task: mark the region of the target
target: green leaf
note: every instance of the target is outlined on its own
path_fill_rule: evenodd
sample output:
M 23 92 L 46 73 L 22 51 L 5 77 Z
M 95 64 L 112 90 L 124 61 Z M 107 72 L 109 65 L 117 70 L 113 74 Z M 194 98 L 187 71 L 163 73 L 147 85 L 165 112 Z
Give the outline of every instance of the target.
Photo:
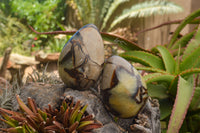
M 23 127 L 22 126 L 18 126 L 18 127 L 13 128 L 9 128 L 8 127 L 7 132 L 12 133 L 26 133 Z
M 88 106 L 89 105 L 85 105 L 78 114 L 76 120 L 76 121 L 80 122 L 81 119 L 85 111 Z
M 143 76 L 144 79 L 147 84 L 153 82 L 163 81 L 169 83 L 170 84 L 175 77 L 174 75 L 168 74 L 157 73 L 153 73 L 151 74 L 150 74 Z
M 76 119 L 78 115 L 80 108 L 81 108 L 80 101 L 77 101 L 77 102 L 70 116 L 69 122 L 71 126 L 73 124 L 76 122 Z
M 176 75 L 175 77 L 170 84 L 169 88 L 169 92 L 171 95 L 175 97 L 176 96 L 177 88 L 178 81 L 179 75 Z
M 15 119 L 11 118 L 12 117 L 6 114 L 4 112 L 0 112 L 1 116 L 3 116 L 4 117 L 4 119 L 0 119 L 0 121 L 3 121 L 12 127 L 17 127 L 19 125 L 18 121 L 15 120 Z M 5 119 L 5 120 L 4 120 Z
M 130 51 L 126 52 L 119 55 L 134 62 L 138 62 L 142 64 L 143 62 L 143 65 L 147 65 L 151 67 L 160 69 L 164 70 L 164 65 L 161 58 L 157 56 L 150 53 L 149 53 L 142 51 Z
M 185 50 L 182 57 L 182 61 L 186 59 L 194 50 L 195 52 L 195 48 L 196 50 L 199 46 L 198 41 L 197 41 L 193 39 L 192 41 L 191 39 L 191 41 L 187 46 L 185 49 Z
M 117 35 L 112 34 L 103 32 L 101 32 L 101 35 L 104 40 L 117 44 L 123 49 L 126 50 L 136 50 L 145 51 L 150 52 L 138 46 L 137 44 L 126 39 Z
M 25 133 L 29 132 L 27 133 L 35 133 L 35 128 L 34 130 L 31 126 L 25 125 L 23 125 L 23 129 L 24 127 L 27 132 Z
M 162 99 L 168 98 L 169 97 L 167 93 L 168 90 L 167 87 L 162 84 L 147 84 L 148 92 L 149 96 L 153 98 Z
M 38 112 L 43 119 L 45 122 L 47 118 L 47 113 L 39 109 L 38 108 Z
M 151 0 L 153 1 L 146 1 L 142 3 L 139 3 L 134 5 L 129 9 L 124 10 L 122 14 L 121 15 L 116 17 L 116 18 L 112 23 L 109 29 L 110 30 L 117 24 L 123 21 L 124 19 L 129 18 L 144 17 L 151 16 L 157 14 L 175 13 L 181 12 L 182 10 L 183 9 L 179 6 L 171 2 L 160 0 L 154 1 L 156 0 Z
M 177 28 L 172 36 L 172 37 L 168 46 L 168 48 L 171 48 L 174 43 L 175 43 L 177 39 L 179 34 L 184 27 L 193 20 L 197 17 L 200 16 L 200 9 L 198 9 L 198 10 L 192 13 L 183 21 L 181 23 Z
M 200 73 L 200 68 L 191 68 L 193 69 L 189 69 L 181 72 L 180 74 L 182 77 L 189 76 L 193 74 L 197 74 Z
M 200 41 L 200 26 L 199 24 L 198 30 L 195 36 L 195 41 L 196 39 L 199 43 Z
M 142 70 L 152 72 L 158 73 L 169 74 L 167 72 L 156 68 L 148 67 L 136 67 L 138 66 L 134 67 L 138 70 Z
M 193 68 L 197 68 L 200 67 L 200 57 L 199 59 L 200 55 L 200 46 L 199 44 L 198 48 L 197 48 L 193 51 L 186 57 L 185 58 L 181 63 L 180 66 L 180 71 L 182 71 Z
M 200 104 L 200 87 L 196 87 L 194 95 L 190 105 L 190 109 L 193 110 L 198 109 Z
M 164 63 L 166 71 L 170 73 L 170 74 L 174 74 L 175 72 L 176 67 L 176 63 L 173 57 L 169 51 L 163 46 L 160 45 L 155 48 L 160 52 L 158 53 L 160 53 Z
M 178 84 L 177 93 L 174 105 L 170 119 L 168 127 L 168 133 L 175 133 L 179 132 L 179 128 L 180 129 L 186 114 L 189 106 L 191 102 L 194 92 L 195 88 L 194 85 L 184 79 L 180 76 L 179 75 L 179 80 Z
M 165 99 L 159 99 L 160 109 L 161 117 L 160 115 L 160 120 L 163 120 L 170 116 L 172 110 L 173 104 L 171 100 L 169 99 L 171 98 L 167 98 Z
M 196 34 L 194 38 L 188 45 L 184 52 L 182 59 L 183 60 L 184 60 L 196 49 L 200 46 L 200 29 L 196 31 Z
M 179 48 L 179 44 L 181 48 L 186 46 L 190 40 L 191 40 L 194 35 L 194 33 L 197 31 L 193 31 L 187 34 L 182 37 L 177 41 L 176 42 L 172 47 L 171 49 L 175 49 Z
M 86 126 L 94 123 L 93 121 L 82 121 L 84 122 L 80 122 L 80 124 L 77 129 L 78 130 L 79 130 Z

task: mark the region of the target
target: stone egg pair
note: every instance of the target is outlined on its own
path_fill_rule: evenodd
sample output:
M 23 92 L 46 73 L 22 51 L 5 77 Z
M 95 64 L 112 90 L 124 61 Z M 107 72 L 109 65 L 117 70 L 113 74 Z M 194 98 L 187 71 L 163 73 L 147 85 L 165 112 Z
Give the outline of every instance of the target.
M 69 87 L 80 90 L 85 90 L 90 88 L 94 86 L 101 75 L 101 91 L 102 97 L 106 107 L 110 112 L 119 117 L 124 118 L 129 118 L 135 116 L 142 108 L 145 104 L 148 98 L 147 93 L 146 86 L 137 70 L 128 62 L 124 59 L 118 56 L 113 56 L 107 59 L 104 66 L 104 48 L 103 41 L 99 32 L 95 25 L 91 24 L 88 24 L 76 32 L 72 37 L 65 45 L 60 55 L 58 63 L 58 68 L 59 74 L 63 82 Z M 101 73 L 103 69 L 103 75 Z

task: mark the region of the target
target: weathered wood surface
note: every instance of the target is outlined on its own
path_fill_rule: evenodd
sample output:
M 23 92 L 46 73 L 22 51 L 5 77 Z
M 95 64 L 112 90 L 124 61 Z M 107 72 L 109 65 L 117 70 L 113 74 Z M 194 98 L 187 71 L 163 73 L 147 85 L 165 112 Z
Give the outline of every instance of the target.
M 4 54 L 4 57 L 2 62 L 1 63 L 3 64 L 0 64 L 0 77 L 5 77 L 6 72 L 7 68 L 7 66 L 10 56 L 12 49 L 10 46 L 9 48 L 7 48 Z
M 176 20 L 183 19 L 189 15 L 191 13 L 196 10 L 200 8 L 200 1 L 198 0 L 188 0 L 183 2 L 182 0 L 169 0 L 183 7 L 184 11 L 180 13 L 175 14 L 163 15 L 158 15 L 145 18 L 137 20 L 139 21 L 137 22 L 132 22 L 130 26 L 134 28 L 131 30 L 138 28 L 137 30 L 142 30 L 156 26 L 161 24 L 165 22 Z M 157 45 L 164 44 L 168 43 L 171 37 L 169 33 L 174 31 L 178 25 L 179 24 L 174 24 L 172 25 L 164 26 L 160 28 L 150 31 L 143 33 L 138 36 L 139 38 L 138 42 L 140 46 L 144 47 L 145 49 L 149 49 Z M 183 35 L 187 33 L 192 30 L 195 26 L 195 25 L 190 24 L 192 25 L 187 25 L 181 32 Z M 138 0 L 141 1 L 145 1 L 143 0 Z

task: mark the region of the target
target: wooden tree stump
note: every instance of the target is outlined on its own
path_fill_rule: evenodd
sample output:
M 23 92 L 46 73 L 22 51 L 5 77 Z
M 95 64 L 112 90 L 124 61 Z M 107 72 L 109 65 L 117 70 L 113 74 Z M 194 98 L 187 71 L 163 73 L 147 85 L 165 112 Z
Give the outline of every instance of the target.
M 7 71 L 7 66 L 10 56 L 12 49 L 11 47 L 8 47 L 5 52 L 4 55 L 4 56 L 0 69 L 0 77 L 5 77 L 6 69 Z

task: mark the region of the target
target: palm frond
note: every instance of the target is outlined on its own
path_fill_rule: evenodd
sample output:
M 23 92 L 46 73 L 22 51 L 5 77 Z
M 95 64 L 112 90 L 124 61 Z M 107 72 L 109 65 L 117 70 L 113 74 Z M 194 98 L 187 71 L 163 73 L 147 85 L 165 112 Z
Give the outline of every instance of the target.
M 99 15 L 100 17 L 100 22 L 102 25 L 103 21 L 103 20 L 108 11 L 110 7 L 113 2 L 113 0 L 101 0 L 101 4 L 100 7 L 101 11 Z
M 107 23 L 107 22 L 113 13 L 117 8 L 119 5 L 128 1 L 130 0 L 115 0 L 110 6 L 106 15 L 103 21 L 103 23 L 101 29 L 101 31 L 104 27 L 105 29 L 105 27 Z
M 85 24 L 91 23 L 95 23 L 96 13 L 97 8 L 96 10 L 96 8 L 98 4 L 98 1 L 88 0 L 89 1 L 88 4 L 90 4 L 91 7 L 89 8 L 91 8 L 89 12 L 90 13 L 89 16 L 90 16 L 89 19 Z
M 122 14 L 123 15 L 118 16 L 112 23 L 109 30 L 111 30 L 114 26 L 122 21 L 127 18 L 128 18 L 145 17 L 157 14 L 162 14 L 173 13 L 177 13 L 182 11 L 183 9 L 179 6 L 171 2 L 160 0 L 156 0 L 158 1 L 152 0 L 154 1 L 148 1 L 134 5 L 129 9 L 124 10 Z

